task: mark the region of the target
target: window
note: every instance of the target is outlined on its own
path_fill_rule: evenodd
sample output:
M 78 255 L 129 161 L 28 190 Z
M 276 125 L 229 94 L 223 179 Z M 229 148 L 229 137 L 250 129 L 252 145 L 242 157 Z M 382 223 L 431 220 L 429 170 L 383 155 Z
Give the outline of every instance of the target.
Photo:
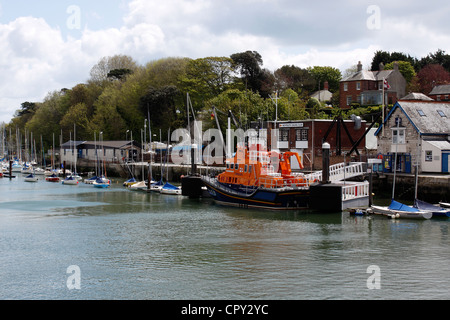
M 392 130 L 393 136 L 393 141 L 392 139 L 393 144 L 405 144 L 405 128 L 401 128 L 397 129 L 397 128 Z
M 344 91 L 348 91 L 348 83 L 344 83 Z
M 361 90 L 361 84 L 362 83 L 358 82 L 356 84 L 356 90 Z
M 425 161 L 428 161 L 429 162 L 433 160 L 432 155 L 432 151 L 425 151 Z
M 347 106 L 351 105 L 352 101 L 352 96 L 347 96 Z
M 297 129 L 296 132 L 296 141 L 308 141 L 308 130 L 306 129 Z
M 248 165 L 245 165 L 244 170 L 244 172 L 247 172 L 248 168 Z
M 435 100 L 440 101 L 441 100 L 441 96 L 439 95 L 437 95 L 437 99 Z
M 279 141 L 289 141 L 289 130 L 280 130 L 280 136 Z
M 421 110 L 417 110 L 419 114 L 419 115 L 423 117 L 424 116 L 426 116 L 424 112 Z
M 445 113 L 441 110 L 437 110 L 438 114 L 442 117 L 446 117 Z

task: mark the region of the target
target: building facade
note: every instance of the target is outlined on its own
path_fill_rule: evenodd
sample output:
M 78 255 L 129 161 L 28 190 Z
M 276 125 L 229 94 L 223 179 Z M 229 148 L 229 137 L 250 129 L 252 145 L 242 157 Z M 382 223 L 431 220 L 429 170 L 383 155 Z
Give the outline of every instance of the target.
M 381 63 L 379 71 L 369 71 L 363 70 L 361 62 L 358 62 L 357 72 L 342 80 L 340 84 L 340 108 L 345 109 L 349 108 L 354 104 L 362 106 L 375 105 L 390 104 L 394 104 L 400 99 L 405 96 L 406 88 L 406 80 L 400 72 L 398 68 L 398 64 L 394 64 L 394 70 L 385 70 Z M 385 95 L 383 102 L 383 91 Z
M 357 152 L 361 155 L 366 153 L 366 141 L 365 137 L 366 129 L 366 122 L 359 119 L 355 121 L 351 120 L 337 120 L 310 119 L 308 120 L 269 122 L 267 135 L 268 147 L 272 150 L 279 150 L 280 152 L 291 151 L 296 152 L 301 156 L 304 168 L 321 169 L 322 146 L 324 142 L 328 142 L 331 147 L 331 156 L 339 156 L 337 162 L 341 161 L 345 154 L 349 153 L 356 143 L 360 140 L 356 148 Z M 298 169 L 296 163 L 292 163 L 294 169 Z M 278 129 L 276 135 L 274 129 Z M 351 160 L 349 156 L 346 160 Z
M 103 141 L 101 144 L 97 141 L 71 141 L 64 143 L 61 147 L 61 162 L 67 165 L 73 164 L 80 159 L 90 161 L 104 161 L 108 163 L 119 163 L 136 161 L 140 161 L 141 147 L 138 143 L 129 141 Z
M 378 139 L 377 150 L 383 161 L 382 167 L 379 171 L 391 173 L 394 171 L 395 164 L 397 172 L 414 173 L 417 166 L 419 173 L 423 172 L 436 173 L 449 173 L 450 145 L 450 103 L 429 101 L 411 101 L 401 100 L 396 103 L 380 127 L 375 134 Z
M 437 101 L 450 101 L 450 84 L 444 84 L 446 85 L 441 85 L 435 86 L 428 96 L 434 100 Z

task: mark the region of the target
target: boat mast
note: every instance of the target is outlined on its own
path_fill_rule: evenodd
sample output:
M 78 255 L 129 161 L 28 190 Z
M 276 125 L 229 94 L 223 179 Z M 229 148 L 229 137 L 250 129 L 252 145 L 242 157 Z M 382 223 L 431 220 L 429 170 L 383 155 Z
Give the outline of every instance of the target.
M 400 124 L 399 118 L 396 118 L 397 125 L 397 129 L 396 133 L 397 135 L 395 152 L 394 161 L 394 170 L 393 183 L 392 196 L 392 200 L 394 200 L 395 189 L 395 185 L 397 166 L 397 155 L 398 151 L 399 135 L 399 122 Z

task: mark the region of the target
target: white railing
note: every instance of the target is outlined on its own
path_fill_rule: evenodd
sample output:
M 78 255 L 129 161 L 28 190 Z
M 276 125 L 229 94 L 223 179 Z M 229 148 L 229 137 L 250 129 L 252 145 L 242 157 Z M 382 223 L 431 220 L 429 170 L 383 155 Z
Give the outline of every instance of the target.
M 352 163 L 346 167 L 344 163 L 341 163 L 330 166 L 329 178 L 331 182 L 336 182 L 355 177 L 365 174 L 363 163 Z M 302 176 L 307 179 L 321 181 L 323 176 L 321 171 L 318 171 L 305 175 L 297 173 L 293 173 L 294 176 Z
M 368 197 L 370 191 L 369 184 L 368 180 L 363 182 L 347 184 L 342 187 L 342 201 Z

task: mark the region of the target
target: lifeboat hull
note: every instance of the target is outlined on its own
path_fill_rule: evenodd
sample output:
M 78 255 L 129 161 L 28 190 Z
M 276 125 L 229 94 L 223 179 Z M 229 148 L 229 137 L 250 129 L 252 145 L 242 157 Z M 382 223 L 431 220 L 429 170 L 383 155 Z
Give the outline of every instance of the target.
M 309 188 L 285 188 L 273 189 L 257 188 L 247 193 L 229 188 L 215 181 L 205 177 L 202 180 L 211 196 L 218 204 L 243 208 L 259 208 L 275 210 L 300 210 L 309 208 L 309 198 L 310 192 Z

